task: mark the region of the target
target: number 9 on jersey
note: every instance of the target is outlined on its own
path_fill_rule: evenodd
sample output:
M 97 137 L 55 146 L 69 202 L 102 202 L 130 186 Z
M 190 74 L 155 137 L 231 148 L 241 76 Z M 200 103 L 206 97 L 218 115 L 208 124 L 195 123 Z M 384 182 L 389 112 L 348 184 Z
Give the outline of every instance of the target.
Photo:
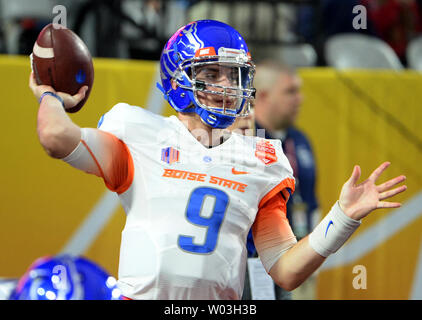
M 179 247 L 185 251 L 200 254 L 207 254 L 213 252 L 216 246 L 221 225 L 225 215 L 229 201 L 228 195 L 224 192 L 217 189 L 206 187 L 201 187 L 194 189 L 189 198 L 189 199 L 186 211 L 186 216 L 189 222 L 195 225 L 207 228 L 204 244 L 194 244 L 194 237 L 185 235 L 180 235 L 178 241 Z M 215 201 L 210 217 L 205 217 L 201 215 L 205 199 L 210 196 L 214 197 Z

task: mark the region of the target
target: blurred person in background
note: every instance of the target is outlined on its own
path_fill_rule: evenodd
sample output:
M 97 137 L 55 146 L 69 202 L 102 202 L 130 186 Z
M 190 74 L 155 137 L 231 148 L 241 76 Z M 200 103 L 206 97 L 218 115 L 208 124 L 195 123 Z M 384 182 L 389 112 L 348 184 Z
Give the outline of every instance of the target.
M 294 69 L 273 60 L 267 60 L 257 65 L 256 73 L 254 81 L 257 91 L 255 106 L 255 126 L 257 130 L 264 129 L 266 139 L 281 139 L 283 150 L 292 166 L 297 188 L 287 205 L 287 217 L 296 237 L 300 240 L 312 231 L 319 217 L 318 210 L 318 204 L 315 192 L 316 170 L 314 156 L 311 145 L 306 135 L 294 126 L 303 100 L 301 91 L 302 81 Z M 291 293 L 276 286 L 276 299 L 291 299 Z

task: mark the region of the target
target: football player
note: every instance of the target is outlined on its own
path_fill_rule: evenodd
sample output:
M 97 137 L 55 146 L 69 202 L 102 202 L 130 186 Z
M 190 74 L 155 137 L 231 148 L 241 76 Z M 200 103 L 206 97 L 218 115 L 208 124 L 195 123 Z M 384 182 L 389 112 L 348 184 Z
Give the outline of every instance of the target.
M 98 128 L 81 128 L 68 117 L 64 109 L 74 107 L 84 96 L 87 88 L 83 86 L 75 96 L 57 92 L 51 87 L 36 84 L 32 73 L 30 79 L 30 87 L 40 103 L 37 126 L 39 139 L 48 155 L 66 162 L 76 168 L 101 177 L 108 188 L 118 194 L 127 215 L 121 241 L 118 283 L 123 295 L 131 299 L 239 299 L 242 294 L 247 252 L 245 244 L 248 231 L 252 226 L 255 245 L 265 268 L 277 284 L 288 290 L 296 288 L 323 263 L 327 256 L 337 251 L 361 223 L 361 219 L 377 208 L 395 208 L 401 204 L 382 201 L 405 190 L 405 186 L 391 188 L 404 180 L 402 175 L 378 186 L 374 182 L 390 163 L 384 163 L 359 185 L 360 168 L 356 165 L 351 177 L 344 185 L 339 198 L 327 215 L 309 236 L 297 242 L 286 218 L 286 203 L 295 186 L 291 168 L 281 148 L 280 141 L 226 133 L 225 129 L 239 117 L 246 116 L 255 93 L 253 86 L 254 65 L 246 43 L 240 34 L 227 24 L 211 20 L 203 20 L 189 23 L 178 30 L 165 45 L 160 60 L 162 82 L 158 86 L 171 106 L 178 112 L 177 116 L 163 117 L 136 106 L 120 103 L 116 105 L 99 120 Z

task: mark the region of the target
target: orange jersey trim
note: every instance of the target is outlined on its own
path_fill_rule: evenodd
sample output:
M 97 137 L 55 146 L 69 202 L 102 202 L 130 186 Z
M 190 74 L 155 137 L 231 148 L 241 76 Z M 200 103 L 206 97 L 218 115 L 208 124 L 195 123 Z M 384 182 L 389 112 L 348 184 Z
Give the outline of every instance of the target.
M 296 240 L 296 238 L 292 230 L 286 215 L 287 208 L 286 207 L 287 201 L 284 197 L 281 192 L 277 192 L 274 196 L 269 199 L 260 209 L 252 226 L 252 233 L 256 249 L 268 273 L 269 272 L 279 253 L 291 247 Z
M 261 200 L 258 206 L 258 210 L 264 206 L 266 202 L 278 193 L 287 188 L 291 189 L 292 193 L 294 192 L 295 188 L 295 182 L 293 178 L 286 178 L 276 186 L 265 195 Z M 289 199 L 286 199 L 286 203 L 287 201 Z
M 127 173 L 122 182 L 119 181 L 121 177 L 112 170 L 116 168 L 111 168 L 111 174 L 109 179 L 106 179 L 104 172 L 99 163 L 99 162 L 90 148 L 87 143 L 83 140 L 80 141 L 87 149 L 98 168 L 106 186 L 109 190 L 115 192 L 119 194 L 123 193 L 128 190 L 131 185 L 133 181 L 134 175 L 134 166 L 133 159 L 128 148 L 126 144 L 110 133 L 104 132 L 106 134 L 110 136 L 113 140 L 117 140 L 116 143 L 120 144 L 121 148 L 118 155 L 119 159 L 116 160 L 117 165 L 127 165 Z
M 264 239 L 267 241 L 268 236 L 275 234 L 274 239 L 281 239 L 282 236 L 286 234 L 286 229 L 288 230 L 285 223 L 288 222 L 286 215 L 287 211 L 286 204 L 287 203 L 281 195 L 282 194 L 278 193 L 268 201 L 265 206 L 260 209 L 258 213 L 255 221 L 252 228 L 254 240 L 258 248 L 261 239 L 258 238 L 258 234 L 264 235 Z M 289 231 L 287 233 L 290 237 Z
M 94 154 L 90 148 L 84 140 L 81 140 L 81 142 L 85 147 L 88 151 L 96 164 L 100 172 L 101 176 L 104 180 L 105 182 L 105 178 L 104 173 L 97 159 Z
M 128 172 L 127 176 L 125 180 L 115 191 L 116 193 L 121 194 L 128 190 L 131 185 L 133 181 L 134 175 L 134 166 L 133 159 L 130 152 L 128 147 L 127 146 L 123 141 L 119 140 L 122 144 L 125 149 L 127 156 L 127 161 L 128 169 L 127 167 Z

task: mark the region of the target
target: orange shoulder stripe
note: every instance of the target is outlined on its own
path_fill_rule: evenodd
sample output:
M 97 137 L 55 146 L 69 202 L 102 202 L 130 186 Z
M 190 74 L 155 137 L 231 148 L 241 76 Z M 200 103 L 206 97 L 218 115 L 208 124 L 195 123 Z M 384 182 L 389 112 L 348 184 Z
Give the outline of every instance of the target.
M 268 200 L 272 198 L 275 195 L 280 192 L 284 189 L 287 188 L 291 189 L 292 193 L 294 192 L 295 188 L 295 182 L 293 178 L 286 178 L 282 181 L 265 195 L 261 200 L 258 206 L 258 209 L 262 208 Z

